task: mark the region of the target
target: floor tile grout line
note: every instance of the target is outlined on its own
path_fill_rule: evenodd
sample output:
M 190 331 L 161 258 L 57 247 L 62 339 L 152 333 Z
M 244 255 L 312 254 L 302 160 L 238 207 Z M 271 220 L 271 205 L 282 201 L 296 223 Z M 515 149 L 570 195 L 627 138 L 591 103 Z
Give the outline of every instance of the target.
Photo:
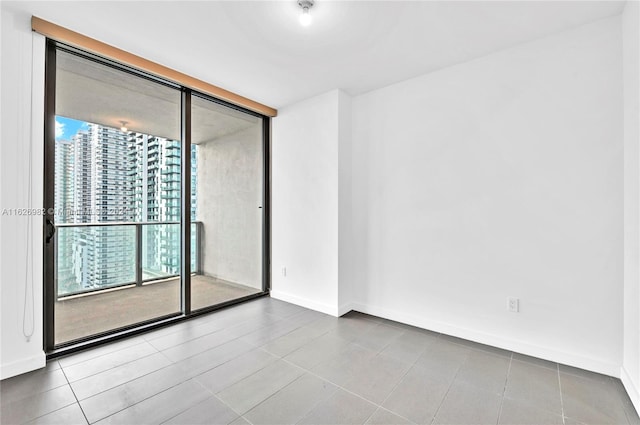
M 171 348 L 176 347 L 184 343 L 198 339 L 205 336 L 217 333 L 217 330 L 208 334 L 195 338 L 165 349 L 161 350 L 156 347 L 143 336 L 141 341 L 138 343 L 126 346 L 118 350 L 110 352 L 79 362 L 67 366 L 65 367 L 70 367 L 106 356 L 126 349 L 144 344 L 147 344 L 159 353 L 163 353 L 164 357 L 173 363 L 179 363 L 169 358 L 169 357 L 163 352 Z M 277 322 L 258 328 L 246 334 L 243 334 L 224 343 L 198 353 L 180 360 L 181 361 L 201 354 L 205 352 L 219 347 L 229 342 L 237 340 L 249 334 L 279 322 L 281 322 L 287 318 L 281 318 Z M 117 365 L 113 367 L 82 378 L 74 382 L 114 369 L 121 365 Z M 292 317 L 305 312 L 304 310 L 291 315 Z M 234 326 L 238 326 L 250 321 L 248 320 Z M 146 356 L 141 357 L 142 358 L 155 354 L 155 352 Z M 136 359 L 125 363 L 129 363 L 138 360 Z M 59 363 L 62 370 L 63 368 L 62 363 Z M 220 330 L 225 330 L 224 328 Z
M 211 347 L 179 360 L 174 360 L 168 357 L 164 352 L 170 349 L 175 348 L 186 343 L 190 342 L 195 340 L 185 341 L 185 342 L 159 351 L 164 354 L 166 358 L 170 360 L 172 363 L 176 364 L 189 359 L 205 353 L 223 346 L 229 343 L 240 340 L 248 334 L 244 334 L 239 336 L 238 336 L 231 339 L 222 343 Z M 256 346 L 250 343 L 246 342 L 246 344 L 251 345 L 255 349 L 261 348 L 260 346 Z
M 502 394 L 496 425 L 500 423 L 504 402 L 504 399 L 506 394 L 506 390 L 508 383 L 512 364 L 513 360 L 513 352 L 511 352 L 511 354 L 508 368 L 506 378 L 505 376 L 505 381 Z
M 398 335 L 391 339 L 383 346 L 375 353 L 379 354 L 392 344 L 396 340 L 406 333 L 406 330 L 399 328 L 392 328 L 402 331 Z M 364 332 L 360 337 L 365 337 L 368 332 L 372 332 L 376 328 L 382 326 L 393 327 L 380 322 L 378 322 L 376 327 Z M 372 351 L 375 351 L 368 347 L 358 344 L 356 337 L 352 343 L 361 347 L 366 348 Z
M 254 409 L 266 402 L 273 397 L 280 393 L 286 388 L 293 384 L 304 377 L 306 372 L 305 369 L 298 367 L 305 372 L 289 383 L 283 387 L 279 389 L 274 393 L 254 406 L 242 415 L 241 416 L 250 423 L 252 423 L 245 415 Z M 333 395 L 337 391 L 337 387 L 324 399 L 320 399 L 315 403 L 313 405 L 310 409 L 306 411 L 302 418 L 297 421 L 298 422 L 304 418 L 307 414 L 315 409 L 319 404 Z
M 156 352 L 148 354 L 144 356 L 128 361 L 121 363 L 109 368 L 83 377 L 72 381 L 68 381 L 71 386 L 72 383 L 76 383 L 89 378 L 95 377 L 100 374 L 112 371 L 120 367 L 137 361 L 142 360 L 157 354 L 162 354 L 157 351 Z M 66 371 L 63 370 L 66 378 Z
M 241 321 L 230 326 L 225 326 L 219 329 L 200 335 L 196 337 L 162 349 L 162 350 L 166 350 L 183 344 L 192 341 L 214 334 L 220 331 L 228 330 L 252 322 L 252 317 L 246 317 L 246 319 L 241 319 Z M 249 332 L 250 333 L 255 332 L 275 324 L 284 322 L 286 318 L 276 316 L 272 314 L 264 312 L 278 319 L 272 323 L 268 323 Z M 146 341 L 150 343 L 150 341 L 175 334 L 181 331 L 176 331 L 161 336 L 157 338 L 153 338 Z M 214 322 L 208 321 L 193 327 L 203 326 Z M 217 312 L 211 312 L 212 316 Z M 244 334 L 240 337 L 247 335 L 248 334 Z M 304 312 L 300 312 L 296 314 L 303 313 Z
M 279 389 L 268 397 L 249 409 L 245 414 L 241 414 L 230 406 L 217 396 L 217 393 L 214 393 L 209 389 L 197 380 L 197 376 L 214 369 L 233 360 L 233 358 L 192 378 L 199 384 L 204 387 L 226 406 L 227 406 L 235 413 L 251 424 L 253 423 L 244 415 L 280 392 L 285 388 L 292 384 L 302 377 L 304 373 L 285 385 L 285 386 Z M 267 343 L 289 334 L 295 331 L 313 323 L 321 319 L 319 318 L 295 328 L 290 331 L 271 340 L 264 344 L 257 346 L 253 346 L 253 349 L 248 351 L 256 351 L 258 350 L 268 354 L 276 358 L 276 360 L 284 360 L 283 357 L 275 353 L 270 352 L 266 349 L 264 347 Z M 275 362 L 271 362 L 251 374 L 228 386 L 218 391 L 218 393 L 228 388 L 253 376 L 273 364 Z M 287 363 L 304 372 L 307 370 L 288 361 L 284 362 Z M 320 336 L 319 337 L 331 331 L 332 330 L 328 330 Z M 314 407 L 320 403 L 319 401 Z M 291 316 L 297 315 L 297 313 Z M 248 343 L 246 344 L 253 345 Z
M 265 346 L 275 341 L 281 337 L 279 337 L 264 344 L 258 347 L 264 351 L 277 357 L 282 359 L 287 356 L 297 351 L 307 345 L 326 335 L 333 330 L 327 330 L 327 331 L 318 336 L 314 337 L 300 346 L 282 355 L 272 352 Z M 283 337 L 287 335 L 283 335 Z
M 400 333 L 392 338 L 387 340 L 389 341 L 378 351 L 381 352 L 383 351 L 388 347 L 396 340 L 402 336 L 406 334 L 407 331 L 405 329 L 397 328 L 391 326 L 384 323 L 379 323 L 377 327 L 386 326 L 394 329 L 400 331 Z M 366 333 L 362 335 L 363 336 L 367 335 L 366 334 Z M 369 330 L 373 332 L 373 329 Z
M 337 386 L 336 388 L 334 388 L 329 395 L 323 399 L 319 400 L 308 410 L 305 413 L 302 417 L 295 422 L 295 424 L 298 424 L 307 417 L 308 414 L 312 412 L 323 402 L 331 398 L 338 390 Z
M 369 420 L 374 416 L 375 416 L 376 413 L 382 409 L 381 405 L 380 407 L 379 405 L 365 420 L 363 423 L 363 425 L 367 425 L 369 424 Z
M 153 337 L 150 336 L 154 334 L 152 330 L 149 334 L 142 334 L 143 337 L 147 342 L 177 334 L 187 329 L 196 329 L 202 326 L 211 325 L 216 323 L 213 319 L 213 313 L 210 319 L 206 319 L 207 316 L 202 317 L 200 322 L 196 322 L 197 318 L 192 322 L 185 322 L 174 324 L 177 325 L 183 325 L 182 327 L 178 328 L 171 332 L 167 332 Z M 246 318 L 241 318 L 241 322 L 236 323 L 236 325 L 245 323 L 250 321 L 253 318 L 248 315 Z M 169 331 L 173 327 L 169 326 L 168 327 L 159 329 L 159 330 L 164 331 Z M 229 327 L 226 325 L 221 328 L 222 330 Z M 235 319 L 232 315 L 228 319 Z M 217 332 L 217 330 L 213 330 L 211 333 Z
M 67 359 L 71 359 L 76 356 L 80 356 L 84 354 L 89 353 L 94 350 L 98 350 L 104 348 L 112 347 L 116 344 L 123 343 L 130 340 L 132 341 L 140 337 L 140 335 L 125 339 L 121 341 L 116 341 L 112 343 L 87 349 L 76 353 L 73 353 L 57 358 L 60 368 L 68 368 L 100 358 L 109 355 L 134 347 L 144 344 L 148 344 L 148 341 L 142 339 L 141 341 L 127 345 L 123 347 L 101 354 L 95 356 L 78 362 L 66 365 L 61 362 Z
M 233 341 L 240 340 L 250 334 L 258 331 L 274 324 L 274 323 L 258 328 L 249 332 L 245 334 L 240 335 L 225 342 L 221 344 L 215 346 L 208 349 L 187 357 L 178 361 L 175 361 L 169 358 L 173 363 L 177 363 L 183 361 L 201 354 L 224 345 L 228 343 Z M 280 337 L 285 336 L 294 331 L 314 322 L 319 319 L 313 321 L 301 326 L 299 326 L 286 333 L 273 339 L 276 339 Z M 163 352 L 170 349 L 191 341 L 201 338 L 202 337 L 197 338 L 192 340 L 186 341 L 182 343 L 159 351 Z M 266 344 L 257 345 L 244 341 L 243 341 L 257 349 L 262 347 Z M 276 322 L 276 323 L 280 322 L 285 319 L 281 319 L 283 320 Z M 168 356 L 164 355 L 168 358 Z
M 558 381 L 560 400 L 561 406 L 561 410 L 563 425 L 566 423 L 566 419 L 564 410 L 564 406 L 562 390 L 562 385 L 561 381 L 560 368 L 558 363 L 556 363 L 556 368 Z
M 259 347 L 273 355 L 283 358 L 297 351 L 305 346 L 310 343 L 326 335 L 332 331 L 333 330 L 328 330 L 319 335 L 314 337 L 300 346 L 286 353 L 282 356 L 279 354 L 268 350 L 265 346 L 273 342 L 282 337 L 287 336 L 285 335 L 284 335 L 268 342 Z
M 246 321 L 235 325 L 231 327 L 224 328 L 202 335 L 196 337 L 179 343 L 162 349 L 157 349 L 160 351 L 166 351 L 184 344 L 193 342 L 203 338 L 211 336 L 217 333 L 227 331 L 236 327 L 238 327 L 247 323 L 250 323 L 250 321 Z M 248 333 L 237 336 L 226 342 L 230 342 L 242 338 L 251 333 L 258 331 L 274 324 L 276 324 L 272 323 L 264 326 L 259 327 L 256 329 L 252 330 Z M 225 343 L 209 348 L 212 349 L 224 344 Z M 200 352 L 202 353 L 209 350 L 209 349 Z M 200 354 L 200 353 L 196 353 L 194 356 Z M 188 357 L 193 357 L 192 355 Z
M 104 417 L 99 419 L 98 421 L 102 420 L 121 412 L 147 400 L 175 387 L 191 380 L 192 380 L 215 396 L 216 395 L 207 388 L 201 382 L 196 379 L 198 375 L 191 377 L 186 377 L 180 380 L 176 383 L 160 391 L 138 401 Z M 94 397 L 96 395 L 106 392 L 125 385 L 139 379 L 173 366 L 179 367 L 176 362 L 172 361 L 165 354 L 165 358 L 172 363 L 171 364 L 162 368 L 156 370 L 106 390 L 99 392 L 86 399 Z M 232 360 L 231 359 L 213 368 L 201 373 L 205 373 Z M 219 345 L 213 348 L 221 347 Z M 161 351 L 160 353 L 164 355 Z
M 430 423 L 434 424 L 436 418 L 443 404 L 453 385 L 461 369 L 462 364 L 456 371 L 456 372 L 448 386 L 447 390 L 444 395 L 438 406 Z
M 208 388 L 194 378 L 193 377 L 182 383 L 192 380 L 196 384 L 203 388 L 205 392 L 209 392 L 210 396 L 191 406 L 162 421 L 160 424 L 161 425 L 188 411 L 189 410 L 205 402 L 211 398 L 214 398 L 230 409 L 232 411 L 239 417 L 242 416 L 238 412 L 219 398 Z
M 175 384 L 163 389 L 163 390 L 142 399 L 117 411 L 110 414 L 95 421 L 94 423 L 96 423 L 110 417 L 115 415 L 123 411 L 131 408 L 158 395 L 163 393 L 187 382 L 192 380 L 202 386 L 202 385 L 193 378 L 187 378 Z M 87 423 L 92 424 L 91 421 Z
M 297 347 L 283 356 L 277 353 L 274 353 L 265 348 L 264 347 L 268 344 L 276 340 L 285 336 L 289 335 L 291 332 L 273 339 L 262 345 L 257 347 L 268 353 L 273 355 L 279 358 L 284 359 L 284 357 L 288 356 L 301 349 L 308 344 L 319 339 L 320 338 L 327 335 L 336 329 L 333 328 L 332 329 L 328 329 L 320 335 L 317 336 L 306 342 L 299 347 Z M 303 327 L 315 322 L 315 321 L 308 324 L 298 328 L 293 331 L 303 328 Z M 338 335 L 334 337 L 339 338 Z
M 415 332 L 427 335 L 424 331 L 435 334 L 436 338 L 440 333 L 428 329 L 422 328 L 418 328 L 414 326 L 397 322 L 392 321 L 389 319 L 383 319 L 387 321 L 380 323 L 388 326 L 393 327 L 397 329 L 401 329 L 405 331 Z
M 186 357 L 177 361 L 172 359 L 166 355 L 165 350 L 160 351 L 169 362 L 173 365 L 179 365 L 179 364 L 195 357 L 220 348 L 228 344 L 239 340 L 239 338 L 235 338 L 218 345 L 197 353 L 191 356 Z M 202 371 L 200 374 L 208 372 L 222 365 L 227 363 L 233 359 L 233 357 L 209 369 Z M 248 352 L 260 348 L 250 345 L 252 344 L 246 343 L 251 346 L 246 352 L 241 353 L 238 355 L 242 355 Z
M 127 381 L 106 389 L 97 392 L 88 397 L 86 397 L 78 401 L 83 401 L 88 400 L 96 396 L 118 388 L 140 379 L 144 378 L 157 372 L 159 372 L 174 365 L 173 363 L 168 365 L 136 377 Z M 193 379 L 191 378 L 187 378 L 186 380 Z M 75 383 L 80 381 L 74 381 Z M 185 382 L 184 380 L 180 383 Z M 71 382 L 70 385 L 71 387 Z
M 83 409 L 75 392 L 67 376 L 65 371 L 61 368 L 62 372 L 73 395 L 76 401 L 76 403 L 80 409 L 84 417 L 87 424 L 91 424 L 90 423 L 86 414 Z
M 386 402 L 404 379 L 417 363 L 420 358 L 427 350 L 427 346 L 426 343 L 419 355 L 410 365 L 398 381 L 393 387 L 381 403 L 380 402 L 379 408 L 370 415 L 364 423 L 368 422 L 371 418 L 378 410 L 382 409 L 409 421 L 410 423 L 414 424 L 415 422 L 401 415 L 399 415 L 391 410 L 384 407 L 384 405 Z
M 34 421 L 38 419 L 59 411 L 66 408 L 77 404 L 79 405 L 79 404 L 76 397 L 76 402 L 71 403 L 55 409 L 43 414 L 30 419 L 26 422 L 22 422 L 22 423 L 27 424 Z M 57 387 L 38 394 L 44 394 L 44 393 L 58 389 L 64 386 L 64 385 Z M 2 419 L 2 415 L 0 412 L 0 420 Z M 83 414 L 84 416 L 84 411 Z
M 401 418 L 407 421 L 411 424 L 416 425 L 417 423 L 406 417 L 400 414 L 381 405 L 379 405 L 377 410 L 373 413 L 375 414 L 378 410 L 383 410 Z M 368 421 L 373 415 L 373 414 L 366 420 Z
M 188 343 L 203 338 L 213 335 L 219 332 L 223 332 L 229 328 L 221 328 L 198 336 L 167 347 L 163 348 L 158 348 L 155 344 L 154 346 L 153 341 L 162 338 L 162 337 L 149 340 L 147 340 L 148 343 L 153 346 L 156 350 L 161 351 L 167 350 L 173 348 L 174 348 L 185 343 Z M 176 332 L 179 333 L 181 332 Z
M 109 352 L 75 363 L 68 365 L 64 365 L 59 361 L 60 366 L 61 369 L 67 369 L 102 358 L 108 356 L 113 355 L 119 352 L 143 345 L 148 345 L 157 352 L 158 350 L 146 340 L 143 340 L 138 343 L 131 344 L 113 351 Z M 91 352 L 93 350 L 90 348 L 85 351 L 81 351 L 78 353 L 70 354 L 69 357 L 70 358 L 76 355 L 80 355 Z M 104 346 L 99 346 L 92 349 L 99 349 L 104 347 L 108 347 L 108 344 Z M 60 357 L 60 359 L 58 360 L 63 360 L 68 357 Z M 151 353 L 141 357 L 145 357 L 155 353 Z
M 69 384 L 66 377 L 61 369 L 55 369 L 47 371 L 43 369 L 27 372 L 27 374 L 37 374 L 37 376 L 44 374 L 48 374 L 60 371 L 65 379 L 65 382 L 47 389 L 43 390 L 38 389 L 36 392 L 29 392 L 17 398 L 6 402 L 1 393 L 4 385 L 5 391 L 12 391 L 10 390 L 6 390 L 6 384 L 4 381 L 0 381 L 0 408 L 8 406 L 14 403 L 17 403 L 29 398 L 54 390 Z M 10 378 L 6 378 L 7 380 L 24 376 L 25 375 L 19 375 Z
M 253 423 L 247 418 L 243 415 L 238 416 L 241 418 L 251 425 L 253 425 Z
M 252 318 L 249 310 L 241 315 L 241 321 L 230 326 L 223 326 L 222 328 L 215 330 L 185 341 L 183 341 L 178 344 L 162 349 L 165 350 L 185 343 L 191 341 L 193 341 L 224 330 L 232 329 L 247 323 L 250 323 Z M 252 331 L 253 332 L 283 321 L 286 320 L 286 317 L 281 317 L 265 312 L 263 314 L 268 314 L 278 319 L 273 322 L 260 327 Z M 148 342 L 175 334 L 181 332 L 178 329 L 177 331 L 168 333 L 155 338 L 147 339 L 144 335 L 143 337 Z M 194 325 L 193 328 L 196 328 L 210 324 L 215 322 L 212 320 L 203 320 L 203 323 Z M 215 316 L 216 312 L 212 312 L 211 317 Z M 301 311 L 294 314 L 296 315 L 305 312 Z M 245 313 L 248 317 L 243 317 Z M 169 329 L 169 327 L 164 329 Z
M 320 379 L 330 383 L 335 386 L 358 397 L 359 398 L 377 406 L 379 406 L 378 404 L 360 395 L 353 392 L 330 380 L 325 378 L 310 370 L 291 362 L 287 359 L 281 358 L 284 362 L 290 363 L 289 364 Z
M 217 396 L 217 394 L 236 384 L 245 380 L 251 377 L 277 362 L 279 360 L 283 360 L 278 356 L 268 352 L 260 347 L 256 347 L 246 353 L 253 351 L 262 351 L 274 357 L 276 359 L 268 363 L 256 370 L 250 374 L 235 382 L 221 389 L 216 393 L 211 393 Z M 213 368 L 199 374 L 189 379 L 193 379 L 206 388 L 211 392 L 206 386 L 197 379 L 200 375 L 204 374 L 232 361 L 236 358 L 232 358 Z
M 261 348 L 268 344 L 269 343 L 286 336 L 298 330 L 303 328 L 305 326 L 314 322 L 315 322 L 315 320 L 311 322 L 308 322 L 310 323 L 295 328 L 283 334 L 271 339 L 269 339 L 265 342 L 258 345 L 255 345 L 252 343 L 247 342 L 247 343 L 252 345 L 256 348 Z M 250 334 L 260 330 L 261 329 L 257 329 L 259 330 L 253 331 L 248 334 L 243 335 L 241 338 L 248 336 Z
M 293 381 L 289 383 L 271 395 L 266 399 L 262 401 L 255 406 L 251 410 L 258 406 L 270 398 L 274 396 L 287 387 L 295 382 L 299 379 L 305 375 L 303 374 L 309 372 L 307 369 L 290 361 L 285 359 L 285 357 L 297 351 L 306 345 L 325 335 L 333 330 L 333 329 L 327 331 L 321 335 L 312 339 L 301 346 L 287 353 L 283 356 L 279 354 L 268 351 L 268 349 L 264 348 L 265 344 L 257 348 L 269 354 L 275 356 L 279 360 L 281 360 L 288 364 L 292 365 L 296 368 L 301 369 L 304 373 L 298 377 Z M 315 376 L 324 381 L 331 382 L 317 376 Z
M 401 415 L 397 413 L 384 408 L 379 404 L 372 401 L 334 382 L 321 376 L 314 372 L 301 366 L 295 364 L 284 358 L 280 359 L 308 373 L 313 376 L 322 380 L 330 383 L 336 387 L 369 403 L 372 404 L 378 408 L 382 408 L 389 411 L 402 418 L 408 420 L 413 423 L 413 422 Z
M 503 355 L 490 351 L 492 350 L 487 350 L 463 343 L 452 341 L 448 339 L 443 339 L 443 341 L 472 350 L 476 352 L 479 352 L 499 357 L 505 358 L 508 357 Z M 513 352 L 498 348 L 499 347 L 487 346 L 493 348 L 497 348 L 503 351 L 510 353 L 509 356 L 511 359 L 513 356 Z M 463 340 L 470 343 L 480 345 L 486 345 L 484 344 L 469 340 Z M 451 335 L 439 334 L 440 336 L 451 337 Z M 454 337 L 453 338 L 461 339 L 463 338 Z

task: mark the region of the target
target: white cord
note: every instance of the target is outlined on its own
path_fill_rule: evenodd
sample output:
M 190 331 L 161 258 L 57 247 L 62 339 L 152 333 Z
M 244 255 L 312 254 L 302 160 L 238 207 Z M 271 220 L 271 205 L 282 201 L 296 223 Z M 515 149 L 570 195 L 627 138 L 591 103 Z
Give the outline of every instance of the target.
M 33 271 L 32 215 L 31 213 L 32 201 L 32 164 L 33 124 L 31 120 L 33 116 L 33 99 L 31 99 L 30 108 L 30 116 L 28 121 L 30 124 L 28 146 L 28 165 L 27 169 L 28 173 L 27 182 L 27 203 L 28 213 L 26 216 L 27 220 L 26 241 L 26 259 L 24 300 L 23 309 L 23 334 L 28 343 L 35 332 L 34 292 Z M 31 93 L 33 93 L 33 63 L 34 41 L 32 36 L 31 64 L 30 68 L 31 84 Z M 29 291 L 31 295 L 30 299 L 31 305 L 31 323 L 29 328 L 27 325 L 27 309 L 29 297 Z

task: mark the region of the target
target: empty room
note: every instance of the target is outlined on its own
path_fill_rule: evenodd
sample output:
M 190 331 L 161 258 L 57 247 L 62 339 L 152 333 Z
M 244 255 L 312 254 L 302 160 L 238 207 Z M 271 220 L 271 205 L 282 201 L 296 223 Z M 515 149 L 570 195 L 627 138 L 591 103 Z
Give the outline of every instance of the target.
M 4 1 L 0 1 L 0 424 L 355 424 L 640 424 L 640 1 L 275 0 L 163 1 Z

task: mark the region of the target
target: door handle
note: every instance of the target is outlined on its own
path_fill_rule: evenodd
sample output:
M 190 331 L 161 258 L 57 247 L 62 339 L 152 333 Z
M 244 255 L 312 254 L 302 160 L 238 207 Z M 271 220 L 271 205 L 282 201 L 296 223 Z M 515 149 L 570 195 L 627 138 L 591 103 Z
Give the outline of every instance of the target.
M 50 243 L 54 236 L 56 232 L 56 230 L 55 226 L 51 220 L 50 219 L 46 219 L 47 231 L 48 229 L 47 235 L 45 240 L 47 244 Z

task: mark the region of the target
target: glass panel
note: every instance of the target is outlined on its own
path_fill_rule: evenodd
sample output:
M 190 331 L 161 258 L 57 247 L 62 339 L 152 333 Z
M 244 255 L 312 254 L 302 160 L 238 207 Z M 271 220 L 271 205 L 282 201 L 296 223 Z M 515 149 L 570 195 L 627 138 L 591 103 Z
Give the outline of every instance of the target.
M 194 274 L 198 274 L 200 269 L 199 260 L 200 251 L 199 244 L 200 231 L 201 227 L 198 223 L 191 223 L 191 260 L 190 269 Z
M 73 295 L 135 283 L 136 277 L 135 252 L 135 226 L 90 226 L 86 227 L 58 227 L 57 260 L 58 296 L 64 296 Z
M 192 264 L 192 309 L 197 309 L 213 305 L 262 291 L 263 162 L 262 131 L 262 119 L 195 96 L 192 100 L 192 216 L 197 242 L 193 241 L 198 248 L 192 256 L 196 259 L 197 265 Z
M 180 223 L 176 224 L 148 224 L 142 226 L 143 237 L 142 242 L 142 278 L 145 282 L 163 279 L 170 277 L 177 277 L 180 273 Z
M 57 296 L 55 303 L 55 343 L 58 344 L 180 312 L 180 200 L 181 194 L 180 91 L 112 67 L 58 49 L 56 67 L 55 213 L 54 217 L 58 232 L 55 239 Z

